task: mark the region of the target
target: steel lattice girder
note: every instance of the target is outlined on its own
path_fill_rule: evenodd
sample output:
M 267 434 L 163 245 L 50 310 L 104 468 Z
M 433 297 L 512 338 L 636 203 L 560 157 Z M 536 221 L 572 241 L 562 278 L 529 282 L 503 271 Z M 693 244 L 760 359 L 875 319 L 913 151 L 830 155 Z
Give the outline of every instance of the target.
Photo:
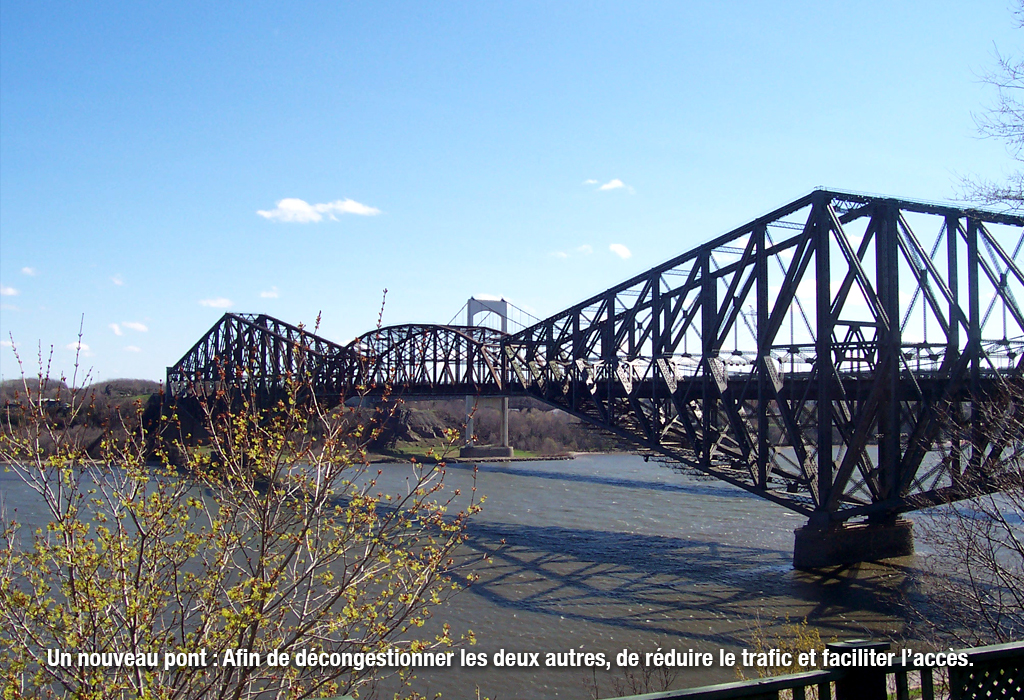
M 907 201 L 820 190 L 509 337 L 504 344 L 512 385 L 677 463 L 708 473 L 824 522 L 865 515 L 885 517 L 943 500 L 967 482 L 981 480 L 988 460 L 997 459 L 1007 445 L 978 443 L 968 460 L 947 445 L 950 417 L 971 401 L 983 401 L 1006 376 L 1020 373 L 1024 342 L 1024 315 L 1016 300 L 1024 296 L 1024 277 L 1015 259 L 1022 245 L 1023 217 Z
M 212 396 L 219 391 L 240 391 L 258 396 L 262 401 L 277 401 L 287 382 L 306 378 L 325 405 L 359 394 L 375 394 L 396 389 L 422 395 L 503 395 L 506 384 L 502 377 L 500 341 L 504 334 L 487 328 L 422 325 L 407 325 L 376 329 L 344 346 L 268 316 L 226 313 L 167 373 L 167 391 L 172 398 L 188 395 Z
M 958 446 L 950 425 L 995 404 L 1002 415 L 1015 418 L 1018 409 L 1001 386 L 1024 370 L 1024 276 L 1016 260 L 1024 241 L 1024 217 L 857 194 L 819 190 L 511 336 L 486 328 L 413 325 L 377 329 L 343 347 L 267 316 L 226 315 L 167 374 L 170 395 L 220 382 L 270 393 L 286 378 L 305 371 L 318 391 L 339 399 L 353 392 L 378 393 L 392 386 L 412 395 L 531 395 L 569 412 L 667 460 L 720 478 L 823 522 L 860 516 L 887 517 L 965 493 L 964 486 L 983 482 L 989 466 L 1005 452 L 1008 438 L 976 430 L 970 444 Z
M 259 397 L 263 401 L 276 401 L 285 389 L 286 382 L 308 378 L 311 388 L 326 400 L 345 396 L 352 383 L 353 358 L 351 349 L 332 342 L 306 330 L 283 322 L 269 316 L 226 313 L 176 364 L 167 369 L 167 393 L 172 399 L 190 395 L 212 396 L 222 391 L 241 392 Z
M 503 379 L 500 343 L 505 334 L 485 327 L 461 327 L 417 324 L 382 328 L 365 334 L 348 346 L 360 360 L 358 383 L 362 391 L 375 391 L 383 387 L 411 394 L 430 395 L 504 395 L 507 382 Z

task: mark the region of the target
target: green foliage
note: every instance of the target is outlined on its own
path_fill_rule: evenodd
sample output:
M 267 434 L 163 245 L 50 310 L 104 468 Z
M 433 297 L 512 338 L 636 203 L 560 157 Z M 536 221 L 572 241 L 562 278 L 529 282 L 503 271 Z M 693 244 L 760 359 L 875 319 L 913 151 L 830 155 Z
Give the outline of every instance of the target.
M 160 438 L 182 432 L 174 412 L 164 412 L 158 432 L 144 427 L 140 402 L 131 416 L 115 411 L 104 425 L 98 445 L 87 445 L 84 432 L 67 428 L 87 415 L 95 393 L 63 388 L 68 416 L 58 421 L 46 407 L 49 384 L 41 371 L 38 381 L 22 383 L 16 421 L 7 416 L 0 432 L 0 461 L 37 495 L 50 524 L 35 532 L 23 532 L 7 512 L 0 526 L 0 666 L 5 698 L 36 697 L 110 698 L 305 697 L 366 691 L 382 672 L 408 677 L 408 671 L 379 668 L 267 666 L 267 653 L 318 649 L 341 652 L 421 651 L 443 648 L 453 643 L 446 625 L 439 634 L 422 633 L 430 611 L 456 588 L 449 576 L 468 518 L 480 509 L 475 494 L 446 493 L 440 466 L 410 465 L 410 489 L 390 494 L 377 486 L 379 471 L 368 471 L 362 451 L 375 426 L 353 422 L 345 412 L 321 409 L 301 379 L 288 382 L 287 398 L 271 408 L 260 407 L 253 397 L 217 394 L 200 401 L 202 440 Z M 78 653 L 159 653 L 158 666 L 78 666 Z M 165 653 L 204 653 L 206 666 L 164 668 Z M 259 666 L 212 665 L 236 648 L 262 655 Z M 71 666 L 47 665 L 48 648 L 72 653 Z
M 796 664 L 796 660 L 799 654 L 816 650 L 818 659 L 826 646 L 817 629 L 809 626 L 806 617 L 798 623 L 791 623 L 787 617 L 785 622 L 770 633 L 763 628 L 759 619 L 752 631 L 750 651 L 756 654 L 767 653 L 774 649 L 784 654 L 790 653 L 794 662 L 787 666 L 780 665 L 776 666 L 757 667 L 758 677 L 786 675 L 809 670 Z M 737 673 L 742 678 L 743 674 L 741 669 L 737 666 Z
M 811 669 L 799 666 L 796 661 L 800 654 L 816 651 L 816 658 L 820 660 L 826 645 L 818 629 L 810 626 L 806 618 L 797 623 L 792 623 L 787 616 L 782 624 L 776 627 L 770 632 L 763 627 L 758 617 L 752 630 L 750 651 L 756 654 L 765 654 L 774 649 L 784 654 L 790 653 L 794 662 L 787 666 L 782 665 L 772 666 L 756 666 L 757 673 L 760 678 L 787 675 L 803 672 Z M 817 687 L 813 685 L 805 689 L 806 697 L 810 700 L 817 700 L 819 696 Z M 788 700 L 793 697 L 793 690 L 782 690 L 779 696 L 784 700 Z M 741 679 L 746 678 L 742 668 L 737 666 L 736 670 L 737 676 Z

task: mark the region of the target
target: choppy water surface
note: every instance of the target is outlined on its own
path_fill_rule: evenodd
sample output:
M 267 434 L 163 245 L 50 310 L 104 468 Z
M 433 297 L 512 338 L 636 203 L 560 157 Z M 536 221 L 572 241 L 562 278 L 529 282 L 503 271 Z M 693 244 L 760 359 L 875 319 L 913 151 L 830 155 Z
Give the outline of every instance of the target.
M 592 455 L 566 461 L 479 464 L 476 480 L 477 491 L 488 496 L 483 511 L 470 526 L 469 549 L 489 555 L 489 561 L 471 567 L 483 578 L 453 599 L 439 615 L 459 630 L 472 629 L 479 641 L 475 651 L 602 651 L 612 657 L 624 648 L 644 652 L 670 648 L 700 651 L 749 647 L 753 629 L 759 626 L 770 632 L 780 625 L 805 619 L 820 629 L 823 639 L 871 636 L 899 639 L 907 632 L 903 610 L 896 604 L 916 558 L 893 560 L 887 565 L 859 565 L 816 576 L 791 569 L 793 530 L 804 523 L 803 517 L 728 485 L 681 474 L 633 455 Z M 607 698 L 619 673 L 546 668 L 514 670 L 456 668 L 418 674 L 424 690 L 456 698 L 475 697 L 475 688 L 490 698 L 590 698 L 595 679 Z M 733 670 L 681 672 L 678 687 L 736 680 Z M 472 465 L 448 465 L 446 483 L 465 489 L 471 483 Z M 387 481 L 403 479 L 405 467 L 392 464 Z
M 624 648 L 643 653 L 664 649 L 711 651 L 749 647 L 754 627 L 772 632 L 781 624 L 807 619 L 826 639 L 870 636 L 900 639 L 907 633 L 904 612 L 897 603 L 917 562 L 913 556 L 884 565 L 857 565 L 818 576 L 791 570 L 793 530 L 805 522 L 801 516 L 730 486 L 682 474 L 632 455 L 591 455 L 572 460 L 480 464 L 476 477 L 477 493 L 487 496 L 483 512 L 471 523 L 466 551 L 480 580 L 453 598 L 434 618 L 450 622 L 456 634 L 472 629 L 479 643 L 469 651 L 603 652 L 611 658 Z M 602 697 L 611 697 L 622 672 L 573 669 L 474 669 L 457 667 L 418 673 L 416 689 L 429 696 L 438 691 L 446 698 L 489 698 L 591 698 L 595 681 Z M 32 508 L 13 475 L 0 473 L 0 492 L 10 513 L 31 530 L 43 524 L 43 513 Z M 732 669 L 685 671 L 676 678 L 675 687 L 736 680 Z M 467 491 L 473 484 L 473 465 L 458 464 L 446 467 L 446 488 Z M 404 490 L 410 465 L 384 465 L 379 485 L 385 491 Z M 381 687 L 380 697 L 390 697 L 389 688 Z

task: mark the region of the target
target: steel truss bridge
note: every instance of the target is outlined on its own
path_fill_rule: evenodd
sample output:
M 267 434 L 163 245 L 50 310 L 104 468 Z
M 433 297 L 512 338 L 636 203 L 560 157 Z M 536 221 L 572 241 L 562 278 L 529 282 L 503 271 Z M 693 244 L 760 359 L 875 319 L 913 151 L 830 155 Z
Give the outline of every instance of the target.
M 308 376 L 321 401 L 389 388 L 408 396 L 531 396 L 611 432 L 644 452 L 721 479 L 807 516 L 816 527 L 862 518 L 881 523 L 903 512 L 960 497 L 976 487 L 999 488 L 988 475 L 1013 446 L 1013 431 L 1001 428 L 1022 418 L 1010 387 L 1024 369 L 1024 273 L 1018 257 L 1024 244 L 1024 217 L 974 209 L 817 189 L 808 195 L 520 331 L 507 334 L 487 328 L 444 325 L 408 325 L 375 329 L 344 346 L 265 315 L 226 314 L 167 374 L 167 392 L 174 398 L 218 387 L 250 391 L 274 400 L 289 377 Z M 1001 417 L 985 426 L 970 419 L 981 415 Z

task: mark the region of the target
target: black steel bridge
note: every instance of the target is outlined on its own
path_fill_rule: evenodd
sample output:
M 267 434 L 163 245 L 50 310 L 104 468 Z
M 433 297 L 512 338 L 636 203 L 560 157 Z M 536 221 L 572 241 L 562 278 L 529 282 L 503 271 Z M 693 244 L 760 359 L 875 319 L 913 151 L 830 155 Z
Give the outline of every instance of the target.
M 898 514 L 1000 486 L 990 475 L 1016 443 L 1010 426 L 1021 419 L 1013 388 L 1024 367 L 1024 272 L 1018 258 L 1024 243 L 1024 217 L 975 209 L 818 189 L 793 202 L 520 331 L 505 333 L 480 326 L 410 325 L 375 329 L 344 346 L 265 315 L 226 314 L 166 375 L 171 398 L 223 383 L 273 399 L 287 377 L 300 372 L 312 378 L 319 397 L 336 399 L 388 386 L 407 396 L 531 396 L 625 439 L 638 450 L 728 482 L 809 517 L 803 545 L 797 536 L 797 565 L 860 560 L 901 553 L 890 535 Z M 861 529 L 840 525 L 863 521 Z

